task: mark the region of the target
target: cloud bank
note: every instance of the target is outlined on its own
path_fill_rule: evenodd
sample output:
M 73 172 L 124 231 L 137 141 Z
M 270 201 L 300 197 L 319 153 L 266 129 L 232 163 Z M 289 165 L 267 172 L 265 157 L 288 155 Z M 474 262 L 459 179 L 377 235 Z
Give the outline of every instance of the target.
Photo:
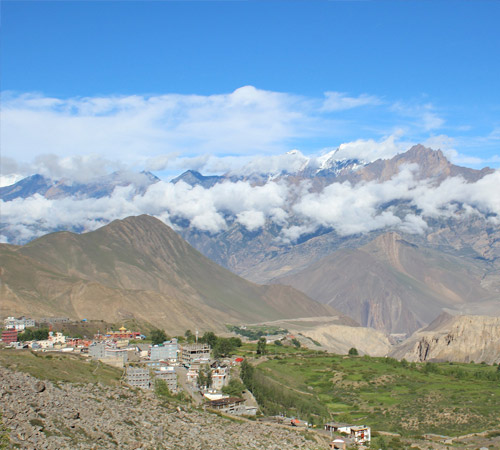
M 495 171 L 474 183 L 468 183 L 459 177 L 448 178 L 437 186 L 426 180 L 417 180 L 418 165 L 407 165 L 395 176 L 386 182 L 333 183 L 318 192 L 313 190 L 309 181 L 304 181 L 297 185 L 284 181 L 271 181 L 257 186 L 245 181 L 219 183 L 208 189 L 198 186 L 193 187 L 183 182 L 175 184 L 162 181 L 152 185 L 141 195 L 132 186 L 116 187 L 111 196 L 98 199 L 79 199 L 72 197 L 48 199 L 38 195 L 29 198 L 0 203 L 4 227 L 2 241 L 20 243 L 57 229 L 75 229 L 87 232 L 113 220 L 133 215 L 150 214 L 175 227 L 181 221 L 202 232 L 217 233 L 227 229 L 232 223 L 238 223 L 250 231 L 256 231 L 268 224 L 275 224 L 281 227 L 280 240 L 290 242 L 321 227 L 333 228 L 341 235 L 364 233 L 378 229 L 389 228 L 409 233 L 423 233 L 427 229 L 427 219 L 469 215 L 483 217 L 496 226 L 500 225 L 500 196 L 492 194 L 500 191 L 500 170 Z

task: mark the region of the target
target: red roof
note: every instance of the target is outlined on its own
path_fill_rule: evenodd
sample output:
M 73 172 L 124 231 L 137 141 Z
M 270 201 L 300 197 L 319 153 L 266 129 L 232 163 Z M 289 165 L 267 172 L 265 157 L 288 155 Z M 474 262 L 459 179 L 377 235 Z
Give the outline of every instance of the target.
M 236 357 L 238 358 L 235 358 L 235 362 L 243 362 L 244 358 L 240 357 Z

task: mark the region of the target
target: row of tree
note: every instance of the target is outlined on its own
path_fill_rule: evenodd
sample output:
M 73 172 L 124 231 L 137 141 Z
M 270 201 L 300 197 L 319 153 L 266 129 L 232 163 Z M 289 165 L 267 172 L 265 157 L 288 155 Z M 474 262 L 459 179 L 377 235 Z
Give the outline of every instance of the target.
M 225 338 L 217 336 L 214 332 L 205 332 L 198 342 L 209 344 L 212 349 L 212 353 L 214 358 L 222 358 L 229 357 L 235 353 L 237 348 L 241 347 L 242 343 L 241 339 L 236 337 Z
M 36 329 L 32 328 L 26 328 L 22 333 L 18 334 L 18 340 L 22 342 L 29 341 L 40 340 L 44 340 L 48 339 L 49 333 L 49 329 L 47 328 L 40 328 Z
M 264 413 L 270 415 L 274 415 L 284 413 L 288 416 L 302 417 L 307 418 L 308 422 L 313 423 L 325 419 L 329 417 L 328 410 L 315 396 L 303 395 L 272 379 L 264 374 L 261 370 L 257 369 L 245 360 L 241 366 L 241 378 L 246 388 L 251 391 Z

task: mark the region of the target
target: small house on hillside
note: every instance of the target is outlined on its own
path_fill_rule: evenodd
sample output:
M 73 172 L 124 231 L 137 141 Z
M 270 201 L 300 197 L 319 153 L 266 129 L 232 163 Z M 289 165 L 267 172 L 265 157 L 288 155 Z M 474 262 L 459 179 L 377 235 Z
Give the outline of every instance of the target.
M 360 444 L 369 444 L 371 440 L 371 428 L 367 426 L 363 425 L 353 425 L 345 423 L 330 422 L 325 425 L 325 430 L 335 433 L 343 434 L 347 436 L 352 439 L 355 443 Z
M 216 400 L 209 401 L 207 405 L 209 408 L 220 411 L 226 413 L 238 415 L 245 414 L 246 410 L 244 403 L 244 399 L 236 397 L 227 397 L 229 398 L 224 398 Z
M 223 398 L 211 401 L 207 403 L 207 407 L 225 413 L 235 415 L 256 415 L 257 407 L 247 406 L 244 404 L 245 400 L 241 398 L 235 397 L 229 397 L 227 398 Z

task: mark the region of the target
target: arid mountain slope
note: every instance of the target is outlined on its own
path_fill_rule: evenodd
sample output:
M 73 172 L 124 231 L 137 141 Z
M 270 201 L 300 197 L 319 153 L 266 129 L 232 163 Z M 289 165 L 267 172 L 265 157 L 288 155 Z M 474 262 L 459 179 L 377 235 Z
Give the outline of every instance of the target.
M 225 323 L 271 320 L 283 318 L 336 315 L 334 309 L 318 303 L 292 288 L 281 286 L 259 286 L 244 280 L 206 258 L 184 241 L 172 230 L 160 221 L 149 216 L 139 216 L 116 221 L 93 232 L 80 235 L 67 232 L 54 233 L 38 239 L 22 247 L 0 245 L 1 266 L 2 270 L 0 292 L 2 299 L 0 313 L 4 315 L 27 314 L 32 316 L 65 315 L 74 318 L 104 319 L 111 322 L 131 318 L 146 321 L 174 332 L 194 327 L 222 329 Z
M 229 219 L 227 228 L 216 233 L 208 233 L 181 224 L 183 237 L 204 254 L 225 267 L 254 282 L 265 283 L 274 278 L 297 272 L 340 248 L 357 248 L 392 228 L 375 226 L 371 231 L 349 234 L 342 233 L 327 221 L 311 227 L 310 231 L 291 241 L 283 238 L 283 225 L 269 221 L 261 228 L 250 231 L 241 224 Z M 347 167 L 340 171 L 332 169 L 327 175 L 308 171 L 282 175 L 272 181 L 295 186 L 306 186 L 309 193 L 321 192 L 327 187 L 345 183 L 349 186 L 362 186 L 372 182 L 378 186 L 396 178 L 404 168 L 411 167 L 412 177 L 419 186 L 431 186 L 435 188 L 452 179 L 472 184 L 495 171 L 489 167 L 479 170 L 457 166 L 449 162 L 441 151 L 417 145 L 391 158 Z M 454 211 L 454 214 L 435 214 L 425 215 L 414 202 L 405 197 L 403 188 L 401 198 L 379 204 L 376 214 L 387 212 L 403 219 L 407 214 L 421 216 L 425 224 L 419 233 L 401 227 L 394 229 L 401 234 L 410 233 L 406 239 L 419 245 L 450 253 L 458 252 L 472 258 L 484 258 L 496 265 L 500 276 L 500 229 L 488 214 L 472 214 L 458 202 L 441 206 L 445 210 Z M 289 200 L 287 226 L 307 227 L 308 223 L 301 214 L 304 205 L 297 211 L 296 198 L 292 196 Z M 325 210 L 339 208 L 334 203 L 321 205 Z M 344 205 L 342 214 L 349 216 L 348 206 Z M 188 183 L 192 174 L 186 173 L 184 178 Z M 219 182 L 227 179 L 219 176 Z M 450 186 L 452 190 L 462 188 Z M 357 209 L 364 207 L 361 202 Z M 309 216 L 316 215 L 308 211 Z
M 316 327 L 302 332 L 303 335 L 315 340 L 331 351 L 338 354 L 347 354 L 350 349 L 354 347 L 362 354 L 367 354 L 371 356 L 386 356 L 393 347 L 387 335 L 383 332 L 366 327 L 356 327 L 341 325 L 326 325 Z
M 405 358 L 409 361 L 426 361 L 485 362 L 489 364 L 500 363 L 500 317 L 461 315 L 454 316 L 444 313 L 429 326 L 417 332 L 407 340 L 391 351 L 390 355 L 399 359 Z
M 397 155 L 390 159 L 379 159 L 363 167 L 357 171 L 344 176 L 343 178 L 355 183 L 361 181 L 386 181 L 390 179 L 399 172 L 404 165 L 417 164 L 418 168 L 417 179 L 429 179 L 437 182 L 441 182 L 448 177 L 460 176 L 469 182 L 476 181 L 489 173 L 493 172 L 493 169 L 487 167 L 481 170 L 477 170 L 458 166 L 451 164 L 440 150 L 433 150 L 424 146 L 419 144 L 412 147 L 406 152 Z
M 315 299 L 333 306 L 356 320 L 363 325 L 393 333 L 410 333 L 433 321 L 445 308 L 457 310 L 478 304 L 482 305 L 488 303 L 500 310 L 500 295 L 497 290 L 499 286 L 482 286 L 482 279 L 485 272 L 485 262 L 461 258 L 414 245 L 404 240 L 397 233 L 387 233 L 378 237 L 371 242 L 357 249 L 341 249 L 318 261 L 300 272 L 276 279 L 281 283 L 293 286 Z

